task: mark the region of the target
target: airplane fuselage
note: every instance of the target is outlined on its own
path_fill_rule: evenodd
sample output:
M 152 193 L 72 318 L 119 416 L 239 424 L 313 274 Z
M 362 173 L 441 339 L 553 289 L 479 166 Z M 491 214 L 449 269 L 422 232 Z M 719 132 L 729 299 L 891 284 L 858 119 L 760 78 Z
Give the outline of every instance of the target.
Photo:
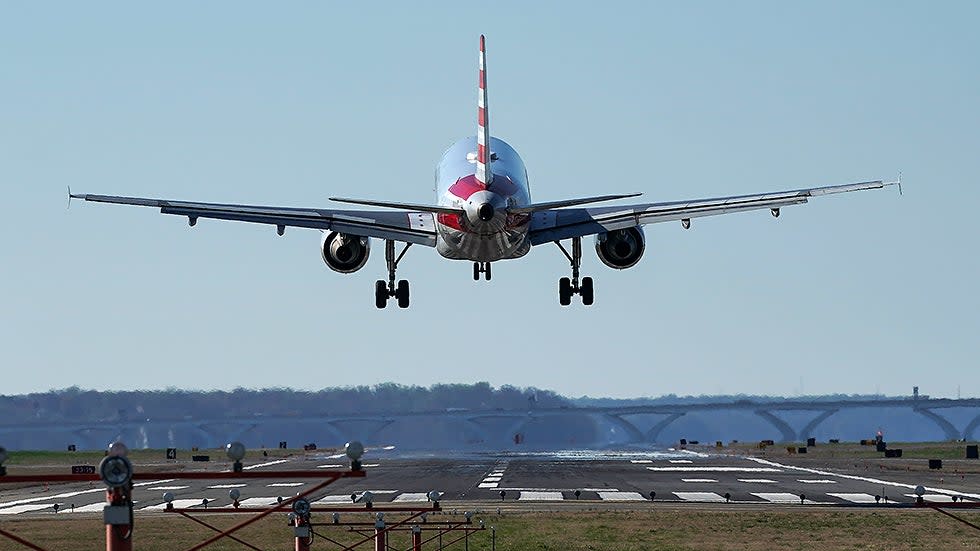
M 507 143 L 497 138 L 490 139 L 492 179 L 488 185 L 482 184 L 476 177 L 477 138 L 473 136 L 456 141 L 444 154 L 437 165 L 435 179 L 438 205 L 461 209 L 464 214 L 440 214 L 435 218 L 438 235 L 436 248 L 443 258 L 487 262 L 522 257 L 530 250 L 530 244 L 527 238 L 530 216 L 525 214 L 507 214 L 507 208 L 527 207 L 531 201 L 526 168 L 518 153 Z

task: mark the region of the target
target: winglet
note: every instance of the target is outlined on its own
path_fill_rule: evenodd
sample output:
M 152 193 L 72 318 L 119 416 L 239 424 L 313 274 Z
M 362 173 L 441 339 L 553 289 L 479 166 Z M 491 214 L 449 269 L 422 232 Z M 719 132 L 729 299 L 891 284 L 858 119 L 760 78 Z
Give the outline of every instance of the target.
M 486 67 L 485 36 L 481 34 L 480 39 L 479 68 L 478 95 L 478 118 L 476 179 L 484 185 L 488 185 L 492 182 L 493 176 L 490 164 L 490 138 L 486 81 Z
M 72 196 L 70 185 L 67 186 L 68 197 L 66 210 L 70 208 Z
M 903 195 L 901 179 L 902 175 L 901 171 L 899 171 L 897 183 L 898 189 L 901 197 Z

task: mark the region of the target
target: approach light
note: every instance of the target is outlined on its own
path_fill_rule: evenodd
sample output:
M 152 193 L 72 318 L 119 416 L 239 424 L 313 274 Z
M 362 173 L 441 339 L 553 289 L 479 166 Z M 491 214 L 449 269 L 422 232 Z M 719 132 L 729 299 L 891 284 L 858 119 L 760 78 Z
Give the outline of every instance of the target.
M 332 519 L 334 524 L 339 524 L 340 520 L 340 513 L 335 511 L 332 515 Z
M 128 459 L 123 455 L 109 455 L 104 457 L 99 466 L 99 473 L 104 483 L 110 488 L 121 488 L 127 486 L 131 482 L 133 471 L 132 465 Z
M 173 493 L 168 491 L 163 494 L 163 499 L 167 504 L 172 503 L 175 497 Z
M 346 442 L 345 449 L 345 453 L 351 461 L 351 469 L 356 471 L 361 469 L 361 462 L 360 460 L 364 453 L 364 447 L 362 443 L 357 441 Z
M 429 513 L 425 512 L 421 514 L 420 517 L 423 523 L 427 523 L 428 514 Z
M 362 502 L 368 504 L 369 506 L 373 503 L 374 495 L 371 491 L 365 491 L 357 498 L 356 502 Z
M 299 498 L 294 501 L 292 505 L 293 512 L 294 512 L 301 517 L 305 517 L 309 515 L 311 510 L 311 504 L 307 499 L 303 498 Z
M 925 493 L 925 489 L 923 485 L 917 485 L 914 491 L 917 496 L 922 497 Z
M 468 511 L 464 512 L 464 516 L 468 522 L 469 521 L 470 521 L 474 513 L 471 511 Z
M 128 455 L 128 449 L 126 445 L 119 441 L 111 443 L 108 447 L 108 456 L 115 456 L 124 457 Z
M 377 512 L 376 515 L 376 520 L 379 521 L 383 521 L 384 517 L 384 513 L 382 512 Z
M 0 446 L 0 476 L 6 476 L 6 469 L 2 464 L 8 459 L 8 455 L 6 449 Z
M 237 501 L 241 495 L 240 491 L 236 488 L 237 489 L 231 489 L 229 492 L 229 498 L 233 500 L 233 501 Z

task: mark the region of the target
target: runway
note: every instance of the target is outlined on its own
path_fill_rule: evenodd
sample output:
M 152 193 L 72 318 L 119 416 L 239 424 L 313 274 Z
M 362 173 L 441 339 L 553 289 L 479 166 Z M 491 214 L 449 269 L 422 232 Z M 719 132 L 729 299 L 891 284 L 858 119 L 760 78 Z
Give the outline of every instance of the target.
M 980 475 L 948 469 L 944 472 L 893 469 L 885 470 L 875 463 L 851 461 L 826 462 L 780 456 L 760 457 L 703 451 L 666 450 L 637 452 L 586 452 L 479 454 L 456 457 L 417 456 L 408 457 L 382 452 L 365 458 L 366 478 L 341 479 L 311 497 L 315 506 L 350 505 L 354 496 L 370 490 L 376 503 L 421 504 L 432 489 L 443 493 L 443 508 L 475 503 L 488 507 L 520 508 L 581 506 L 614 508 L 662 506 L 701 507 L 801 507 L 866 506 L 914 502 L 914 487 L 919 484 L 927 486 L 927 501 L 980 501 Z M 182 480 L 178 477 L 136 484 L 133 493 L 137 515 L 162 512 L 164 492 L 174 493 L 174 507 L 196 508 L 231 506 L 230 489 L 237 489 L 241 508 L 266 508 L 320 482 L 312 479 Z M 64 515 L 101 514 L 105 491 L 99 482 L 6 490 L 0 485 L 0 515 Z M 248 470 L 334 470 L 347 468 L 344 458 L 316 452 L 298 454 L 281 459 L 245 461 Z M 216 462 L 206 467 L 213 470 L 228 469 L 228 465 Z

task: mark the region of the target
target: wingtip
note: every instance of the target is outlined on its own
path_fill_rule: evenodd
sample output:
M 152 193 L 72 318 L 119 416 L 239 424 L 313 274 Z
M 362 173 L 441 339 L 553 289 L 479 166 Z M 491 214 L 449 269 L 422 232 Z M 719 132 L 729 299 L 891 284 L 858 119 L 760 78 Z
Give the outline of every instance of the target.
M 481 34 L 480 37 L 480 48 L 481 52 L 485 52 L 485 35 Z

